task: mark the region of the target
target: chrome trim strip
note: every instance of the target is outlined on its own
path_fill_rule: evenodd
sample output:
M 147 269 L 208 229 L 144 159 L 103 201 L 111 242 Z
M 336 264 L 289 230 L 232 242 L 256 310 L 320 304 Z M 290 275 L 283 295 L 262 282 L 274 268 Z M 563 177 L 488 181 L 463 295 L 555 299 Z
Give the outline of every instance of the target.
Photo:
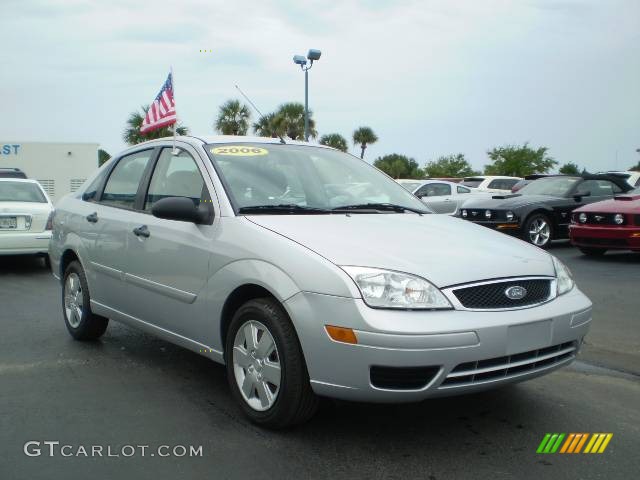
M 185 303 L 192 304 L 196 299 L 198 295 L 149 280 L 129 273 L 124 273 L 124 279 L 125 281 L 149 290 L 175 299 Z
M 525 277 L 509 277 L 484 281 L 475 282 L 463 284 L 459 284 L 441 289 L 442 292 L 452 304 L 455 310 L 496 312 L 505 311 L 520 310 L 537 307 L 551 301 L 557 297 L 557 278 L 549 276 L 529 276 Z M 524 281 L 528 280 L 550 280 L 550 296 L 543 301 L 532 304 L 503 308 L 488 308 L 484 309 L 478 308 L 468 308 L 462 305 L 453 291 L 460 289 L 491 284 Z
M 574 347 L 569 347 L 558 351 L 524 360 L 488 367 L 451 373 L 449 373 L 445 378 L 453 378 L 479 374 L 495 371 L 504 370 L 511 368 L 515 368 L 524 365 L 531 364 L 549 359 L 554 357 L 558 357 L 570 352 L 573 352 L 577 349 Z M 518 355 L 515 354 L 511 356 Z
M 505 376 L 484 380 L 480 380 L 464 383 L 449 385 L 440 385 L 437 390 L 446 390 L 460 388 L 466 388 L 500 382 L 509 381 L 520 377 L 524 377 L 532 375 L 538 375 L 546 371 L 558 368 L 575 360 L 576 356 L 572 354 L 572 356 L 551 365 L 515 374 L 509 374 Z

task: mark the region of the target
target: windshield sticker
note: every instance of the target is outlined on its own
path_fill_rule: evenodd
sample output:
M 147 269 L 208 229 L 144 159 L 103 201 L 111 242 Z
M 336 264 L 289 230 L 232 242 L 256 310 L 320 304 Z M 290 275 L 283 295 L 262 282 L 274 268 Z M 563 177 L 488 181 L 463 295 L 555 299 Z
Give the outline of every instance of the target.
M 231 147 L 225 146 L 227 147 L 215 147 L 210 150 L 212 154 L 216 155 L 233 156 L 260 156 L 269 154 L 268 150 L 263 148 L 246 146 L 235 146 Z

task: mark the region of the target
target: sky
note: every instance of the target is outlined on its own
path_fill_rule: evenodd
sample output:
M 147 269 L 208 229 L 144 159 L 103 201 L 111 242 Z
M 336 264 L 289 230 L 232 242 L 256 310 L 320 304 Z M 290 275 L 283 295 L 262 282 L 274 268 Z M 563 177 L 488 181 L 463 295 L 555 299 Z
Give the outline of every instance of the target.
M 528 142 L 534 147 L 545 146 L 559 163 L 573 162 L 592 171 L 629 168 L 640 158 L 640 41 L 640 0 L 427 0 L 405 1 L 370 0 L 310 1 L 173 1 L 2 0 L 0 7 L 0 141 L 97 142 L 113 155 L 125 147 L 121 135 L 130 112 L 154 100 L 172 65 L 178 116 L 193 134 L 213 134 L 213 122 L 219 107 L 227 98 L 241 98 L 233 85 L 238 84 L 264 113 L 287 101 L 304 101 L 304 75 L 291 59 L 313 47 L 323 52 L 309 73 L 310 105 L 320 134 L 337 132 L 349 139 L 357 126 L 371 126 L 380 139 L 365 152 L 367 161 L 392 152 L 411 156 L 421 165 L 442 155 L 463 153 L 477 170 L 487 164 L 487 150 L 495 146 Z M 350 140 L 352 153 L 360 153 Z

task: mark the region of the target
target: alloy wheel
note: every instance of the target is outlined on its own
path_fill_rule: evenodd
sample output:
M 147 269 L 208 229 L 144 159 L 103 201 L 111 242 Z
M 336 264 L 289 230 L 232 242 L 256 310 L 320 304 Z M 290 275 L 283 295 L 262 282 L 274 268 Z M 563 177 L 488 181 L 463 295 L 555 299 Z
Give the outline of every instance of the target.
M 532 243 L 537 246 L 541 246 L 546 245 L 550 238 L 550 226 L 543 218 L 537 218 L 531 222 L 529 229 L 529 236 Z
M 235 336 L 233 350 L 233 368 L 236 382 L 243 398 L 251 408 L 257 411 L 265 411 L 272 407 L 276 400 L 279 392 L 282 376 L 280 357 L 273 337 L 265 325 L 255 320 L 247 320 L 238 330 Z
M 79 277 L 77 273 L 73 272 L 67 276 L 64 289 L 64 304 L 65 312 L 69 325 L 73 328 L 78 328 L 82 319 L 84 300 L 84 295 Z

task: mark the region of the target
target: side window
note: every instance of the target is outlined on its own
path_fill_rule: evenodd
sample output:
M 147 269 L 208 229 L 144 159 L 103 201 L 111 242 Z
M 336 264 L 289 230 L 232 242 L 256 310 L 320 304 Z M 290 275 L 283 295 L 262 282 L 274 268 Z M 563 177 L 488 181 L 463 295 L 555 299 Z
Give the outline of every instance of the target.
M 154 150 L 146 150 L 128 155 L 120 159 L 108 179 L 101 197 L 101 203 L 112 206 L 131 209 L 134 207 L 135 200 L 140 181 Z
M 96 177 L 83 192 L 82 197 L 83 201 L 95 202 L 97 196 L 98 190 L 104 179 L 108 170 L 104 169 L 101 173 L 96 176 Z
M 203 178 L 196 163 L 189 153 L 183 150 L 177 155 L 173 155 L 170 148 L 164 148 L 155 166 L 145 201 L 144 210 L 150 211 L 154 203 L 161 199 L 169 197 L 183 197 L 190 198 L 197 207 L 201 202 L 210 200 Z
M 613 196 L 614 192 L 614 184 L 606 180 L 586 180 L 577 188 L 577 192 L 582 194 L 588 192 L 589 192 L 591 196 L 597 197 L 608 196 Z
M 635 186 L 640 186 L 640 176 L 636 182 L 635 181 Z
M 470 193 L 470 189 L 464 187 L 458 186 L 457 187 L 457 193 L 461 194 Z

